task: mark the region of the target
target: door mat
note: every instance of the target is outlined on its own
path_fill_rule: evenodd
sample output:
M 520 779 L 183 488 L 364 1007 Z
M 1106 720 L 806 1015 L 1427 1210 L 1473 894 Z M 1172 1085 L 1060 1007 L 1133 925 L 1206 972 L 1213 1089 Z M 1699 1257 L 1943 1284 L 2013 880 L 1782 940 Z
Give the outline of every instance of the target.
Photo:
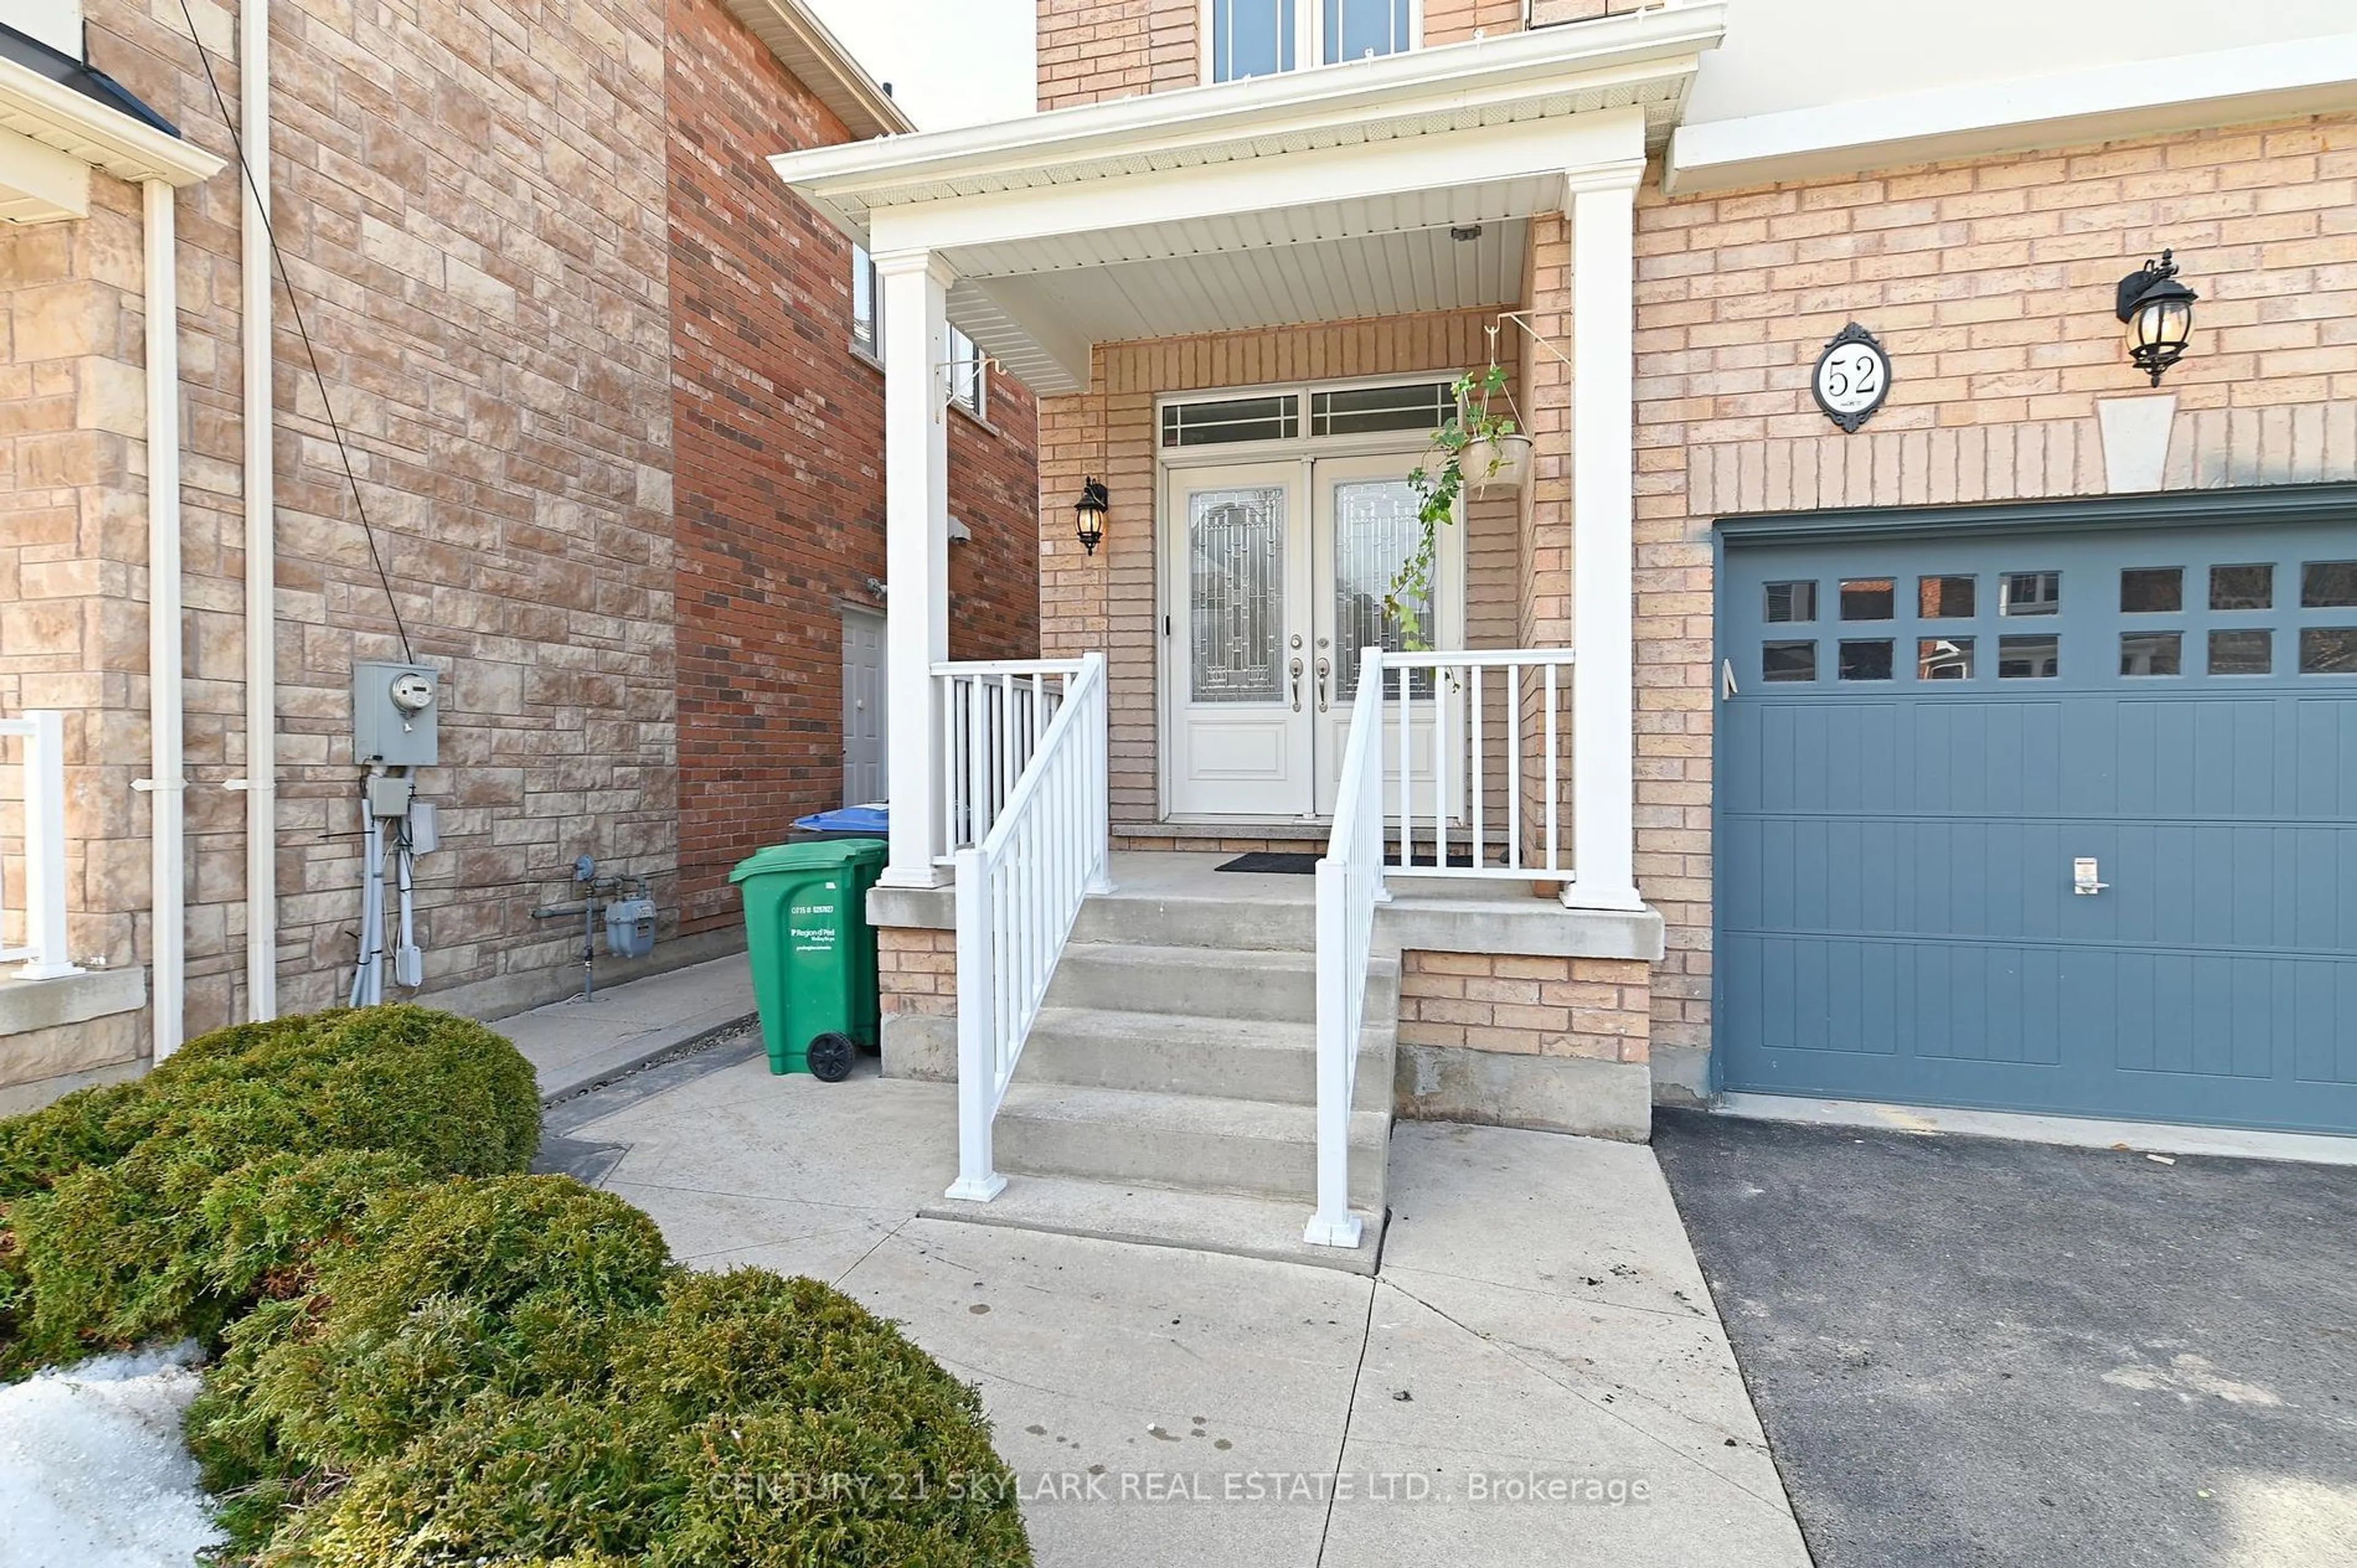
M 1264 852 L 1244 853 L 1214 867 L 1214 871 L 1291 875 L 1313 875 L 1320 856 L 1315 853 Z
M 1288 852 L 1248 852 L 1213 867 L 1214 871 L 1288 875 L 1313 875 L 1320 856 L 1314 853 Z M 1451 846 L 1447 864 L 1452 867 L 1469 867 L 1477 864 L 1468 847 Z M 1415 859 L 1418 865 L 1429 867 L 1435 864 L 1429 844 L 1418 845 Z M 1385 849 L 1386 868 L 1394 867 L 1399 856 L 1396 844 Z

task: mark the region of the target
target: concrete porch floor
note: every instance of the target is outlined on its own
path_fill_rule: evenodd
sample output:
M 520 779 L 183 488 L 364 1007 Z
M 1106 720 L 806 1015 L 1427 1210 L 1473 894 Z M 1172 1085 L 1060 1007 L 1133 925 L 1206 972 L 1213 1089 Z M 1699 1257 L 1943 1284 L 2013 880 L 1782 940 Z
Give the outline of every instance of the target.
M 1103 1564 L 1660 1564 L 1803 1565 L 1809 1561 L 1723 1330 L 1649 1148 L 1490 1128 L 1403 1123 L 1394 1135 L 1391 1229 L 1374 1279 L 1296 1264 L 921 1218 L 954 1173 L 954 1088 L 861 1074 L 841 1086 L 770 1075 L 750 1042 L 729 1042 L 608 1085 L 552 1109 L 544 1162 L 601 1184 L 652 1213 L 681 1258 L 704 1268 L 757 1265 L 827 1280 L 898 1322 L 956 1375 L 980 1385 L 1000 1450 L 1026 1483 L 1026 1517 L 1042 1568 Z

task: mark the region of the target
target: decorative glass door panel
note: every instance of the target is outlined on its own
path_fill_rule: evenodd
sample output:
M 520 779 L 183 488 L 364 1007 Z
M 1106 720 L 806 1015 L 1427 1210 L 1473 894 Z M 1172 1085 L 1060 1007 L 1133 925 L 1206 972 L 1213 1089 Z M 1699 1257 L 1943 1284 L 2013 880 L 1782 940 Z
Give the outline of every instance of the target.
M 1320 459 L 1315 466 L 1317 579 L 1322 588 L 1315 639 L 1317 811 L 1330 816 L 1358 689 L 1361 651 L 1370 645 L 1395 653 L 1409 648 L 1409 623 L 1385 607 L 1401 568 L 1420 544 L 1419 498 L 1405 478 L 1416 458 L 1386 456 Z M 1456 561 L 1462 526 L 1441 529 L 1429 587 L 1409 607 L 1426 647 L 1458 646 Z M 1408 677 L 1407 743 L 1419 816 L 1428 815 L 1437 805 L 1433 749 L 1437 714 L 1432 673 L 1418 671 Z M 1383 745 L 1387 762 L 1397 755 L 1402 741 L 1398 677 L 1385 680 Z M 1453 607 L 1445 618 L 1436 616 L 1435 604 Z
M 1275 703 L 1284 696 L 1283 647 L 1288 620 L 1284 565 L 1286 554 L 1287 490 L 1280 485 L 1248 489 L 1195 490 L 1188 496 L 1189 612 L 1191 638 L 1190 699 L 1197 703 Z
M 1300 463 L 1171 469 L 1164 517 L 1172 521 L 1164 581 L 1174 590 L 1166 605 L 1170 646 L 1170 809 L 1181 815 L 1302 815 L 1312 811 L 1313 781 L 1307 641 L 1309 560 Z
M 1330 815 L 1364 646 L 1405 650 L 1409 631 L 1384 606 L 1400 568 L 1420 541 L 1416 496 L 1405 478 L 1419 459 L 1413 453 L 1168 468 L 1162 521 L 1168 811 L 1177 817 L 1318 817 Z M 1419 818 L 1443 808 L 1454 816 L 1463 779 L 1435 771 L 1433 736 L 1450 734 L 1430 673 L 1412 676 L 1406 740 Z M 1432 589 L 1416 609 L 1425 641 L 1442 648 L 1461 645 L 1462 527 L 1442 529 Z M 1396 691 L 1386 691 L 1386 758 L 1397 757 L 1401 740 Z

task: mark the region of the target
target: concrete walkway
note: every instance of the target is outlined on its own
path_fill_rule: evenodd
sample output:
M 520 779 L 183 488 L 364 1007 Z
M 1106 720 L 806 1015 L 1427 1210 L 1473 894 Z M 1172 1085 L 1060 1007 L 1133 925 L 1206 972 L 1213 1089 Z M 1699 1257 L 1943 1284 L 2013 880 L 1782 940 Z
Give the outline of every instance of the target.
M 601 989 L 586 1002 L 576 997 L 492 1023 L 490 1026 L 512 1041 L 537 1070 L 542 1099 L 552 1101 L 631 1070 L 669 1051 L 734 1033 L 756 1019 L 750 967 L 742 952 Z
M 1805 1568 L 1808 1559 L 1722 1329 L 1651 1151 L 1638 1146 L 1443 1124 L 1403 1124 L 1394 1140 L 1393 1226 L 1380 1274 L 1372 1280 L 1300 1265 L 919 1218 L 955 1174 L 953 1088 L 861 1075 L 840 1086 L 770 1075 L 750 1042 L 668 1063 L 554 1108 L 545 1161 L 601 1183 L 654 1215 L 680 1257 L 709 1268 L 752 1264 L 827 1279 L 896 1321 L 953 1372 L 981 1387 L 1000 1449 L 1023 1479 L 1032 1539 L 1042 1568 L 1146 1565 L 1599 1564 Z

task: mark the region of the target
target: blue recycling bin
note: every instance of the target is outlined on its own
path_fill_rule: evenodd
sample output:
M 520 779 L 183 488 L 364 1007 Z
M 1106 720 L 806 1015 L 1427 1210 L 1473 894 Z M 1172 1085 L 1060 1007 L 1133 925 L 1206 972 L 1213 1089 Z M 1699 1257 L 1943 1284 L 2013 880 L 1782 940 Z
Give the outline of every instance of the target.
M 815 813 L 796 819 L 793 824 L 801 837 L 811 839 L 851 837 L 872 838 L 888 838 L 888 806 L 879 802 L 846 807 Z

